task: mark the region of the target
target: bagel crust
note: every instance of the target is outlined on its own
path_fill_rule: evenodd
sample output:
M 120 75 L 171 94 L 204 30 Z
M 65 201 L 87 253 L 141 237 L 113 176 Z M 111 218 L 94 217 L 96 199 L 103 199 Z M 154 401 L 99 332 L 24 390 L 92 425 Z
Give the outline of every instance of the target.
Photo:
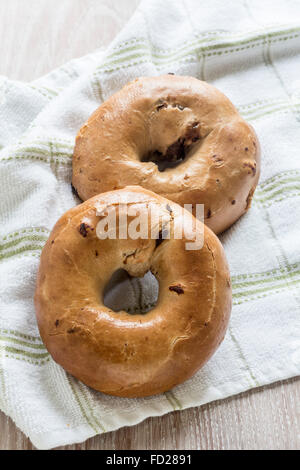
M 191 377 L 211 356 L 224 338 L 231 310 L 231 295 L 230 276 L 222 245 L 212 231 L 178 205 L 140 187 L 129 187 L 101 194 L 66 212 L 56 224 L 42 252 L 36 287 L 35 300 L 36 313 L 41 336 L 52 357 L 67 371 L 89 386 L 104 393 L 124 397 L 143 397 L 164 392 Z M 196 250 L 186 250 L 186 242 L 189 238 L 176 239 L 170 231 L 170 239 L 157 240 L 152 238 L 128 239 L 98 239 L 97 225 L 102 216 L 99 210 L 108 212 L 120 202 L 125 202 L 142 213 L 151 203 L 163 221 L 168 213 L 174 227 L 181 222 L 182 214 L 189 218 L 198 231 L 204 230 L 203 248 Z M 159 294 L 156 306 L 146 314 L 129 314 L 124 311 L 114 312 L 103 304 L 103 295 L 105 288 L 113 273 L 121 267 L 132 276 L 142 276 L 150 269 L 159 282 Z M 162 231 L 159 224 L 153 228 Z M 121 214 L 117 211 L 117 220 Z
M 144 77 L 131 82 L 112 96 L 99 107 L 80 130 L 77 136 L 73 159 L 73 172 L 72 183 L 82 201 L 106 191 L 122 188 L 128 185 L 139 185 L 179 204 L 205 204 L 205 222 L 216 234 L 224 231 L 249 209 L 252 197 L 259 178 L 260 168 L 260 152 L 259 143 L 253 128 L 247 124 L 227 97 L 210 84 L 191 77 L 164 75 L 157 77 Z

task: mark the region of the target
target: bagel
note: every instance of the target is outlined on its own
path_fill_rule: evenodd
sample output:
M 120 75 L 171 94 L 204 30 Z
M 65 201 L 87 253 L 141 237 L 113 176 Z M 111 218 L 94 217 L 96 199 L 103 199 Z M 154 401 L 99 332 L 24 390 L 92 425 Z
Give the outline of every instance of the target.
M 217 234 L 225 230 L 249 209 L 254 191 L 258 181 L 260 169 L 260 154 L 259 143 L 253 128 L 247 124 L 227 97 L 211 85 L 191 77 L 169 75 L 156 77 L 138 78 L 113 95 L 98 108 L 78 133 L 74 150 L 72 185 L 81 199 L 85 200 L 100 193 L 130 185 L 139 185 L 179 204 L 205 204 L 205 223 Z
M 36 315 L 41 336 L 52 357 L 67 371 L 87 385 L 104 393 L 124 397 L 141 397 L 165 392 L 193 375 L 212 355 L 224 337 L 231 310 L 231 294 L 230 277 L 223 247 L 213 232 L 179 205 L 140 187 L 134 186 L 98 195 L 71 209 L 62 216 L 56 224 L 42 252 L 35 294 Z M 156 307 L 144 314 L 130 314 L 123 311 L 115 312 L 104 305 L 103 294 L 112 274 L 121 268 L 126 270 L 130 276 L 142 276 L 150 269 L 159 282 L 159 293 Z M 116 218 L 119 222 L 124 202 L 143 215 L 149 206 L 154 207 L 154 213 L 158 218 L 149 218 L 148 238 L 109 239 L 99 239 L 98 227 L 104 213 L 110 214 L 116 207 Z M 181 240 L 174 237 L 174 231 L 184 216 L 193 226 L 196 233 L 203 231 L 203 248 L 195 250 L 187 250 L 185 243 L 192 238 L 189 231 Z M 162 237 L 161 232 L 166 220 L 170 222 L 169 238 Z M 155 239 L 150 237 L 150 228 L 157 234 Z

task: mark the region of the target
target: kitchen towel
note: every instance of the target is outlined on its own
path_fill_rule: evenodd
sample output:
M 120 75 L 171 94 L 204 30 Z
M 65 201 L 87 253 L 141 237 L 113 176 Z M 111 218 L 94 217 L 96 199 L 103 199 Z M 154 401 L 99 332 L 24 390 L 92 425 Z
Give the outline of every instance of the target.
M 22 83 L 0 77 L 0 407 L 31 440 L 36 447 L 43 449 L 82 441 L 94 435 L 137 423 L 148 417 L 202 404 L 276 381 L 299 375 L 300 369 L 300 94 L 300 0 L 211 0 L 207 3 L 196 0 L 146 0 L 141 3 L 130 21 L 109 47 L 76 60 L 31 83 Z M 251 210 L 221 236 L 232 273 L 233 307 L 230 325 L 224 342 L 209 363 L 187 382 L 162 395 L 141 399 L 120 399 L 95 392 L 73 378 L 51 359 L 39 336 L 35 316 L 33 298 L 40 252 L 58 217 L 79 202 L 71 190 L 71 166 L 74 141 L 77 131 L 93 111 L 115 91 L 138 76 L 158 75 L 167 72 L 193 76 L 213 84 L 227 95 L 256 130 L 262 147 L 262 172 Z M 158 289 L 149 276 L 143 281 L 119 280 L 119 284 L 108 293 L 112 303 L 132 310 L 152 304 Z

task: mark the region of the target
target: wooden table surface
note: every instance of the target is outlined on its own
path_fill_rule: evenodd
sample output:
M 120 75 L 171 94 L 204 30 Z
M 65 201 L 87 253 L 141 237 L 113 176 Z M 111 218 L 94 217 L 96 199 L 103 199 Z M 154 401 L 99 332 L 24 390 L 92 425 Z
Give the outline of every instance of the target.
M 151 418 L 136 426 L 125 428 L 90 439 L 82 444 L 65 447 L 72 449 L 196 449 L 300 449 L 299 413 L 300 393 L 300 379 L 296 378 L 247 392 L 237 396 L 200 407 L 173 413 L 157 418 Z M 0 75 L 5 75 L 13 79 L 30 80 L 44 74 L 74 57 L 79 57 L 109 43 L 129 18 L 140 0 L 0 0 Z M 0 412 L 0 449 L 33 449 L 30 441 L 18 430 L 10 419 Z

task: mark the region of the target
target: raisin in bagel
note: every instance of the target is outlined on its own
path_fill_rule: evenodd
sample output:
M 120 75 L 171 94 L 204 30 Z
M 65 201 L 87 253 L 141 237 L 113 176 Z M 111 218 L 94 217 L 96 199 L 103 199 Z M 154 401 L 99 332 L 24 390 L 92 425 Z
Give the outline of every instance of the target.
M 181 205 L 201 203 L 205 205 L 205 223 L 217 234 L 226 229 L 248 210 L 259 177 L 260 155 L 258 140 L 252 127 L 245 122 L 231 102 L 213 86 L 191 77 L 165 75 L 160 77 L 140 78 L 127 85 L 101 105 L 80 130 L 77 136 L 73 159 L 73 174 L 72 183 L 81 199 L 85 200 L 97 194 L 129 185 L 138 185 L 155 192 Z
M 224 337 L 231 309 L 231 292 L 229 271 L 222 246 L 213 232 L 180 206 L 140 187 L 129 187 L 99 195 L 66 212 L 56 224 L 42 252 L 35 297 L 35 303 L 38 323 L 42 339 L 53 358 L 69 372 L 86 384 L 104 393 L 124 397 L 138 397 L 161 393 L 191 377 L 212 355 Z M 103 292 L 113 273 L 121 267 L 132 276 L 142 276 L 150 269 L 159 282 L 159 293 L 157 305 L 146 314 L 131 315 L 124 311 L 114 312 L 103 304 Z M 118 203 L 125 203 L 142 214 L 152 205 L 155 215 L 160 217 L 160 222 L 151 223 L 158 217 L 151 217 L 148 230 L 160 235 L 164 222 L 169 221 L 169 239 L 154 239 L 150 237 L 141 239 L 99 239 L 98 224 L 105 212 L 110 213 L 115 207 L 117 224 L 123 207 Z M 174 230 L 182 221 L 183 214 L 192 223 L 197 233 L 203 229 L 203 248 L 196 250 L 186 250 L 186 242 L 193 239 L 188 233 L 183 239 L 174 239 Z

